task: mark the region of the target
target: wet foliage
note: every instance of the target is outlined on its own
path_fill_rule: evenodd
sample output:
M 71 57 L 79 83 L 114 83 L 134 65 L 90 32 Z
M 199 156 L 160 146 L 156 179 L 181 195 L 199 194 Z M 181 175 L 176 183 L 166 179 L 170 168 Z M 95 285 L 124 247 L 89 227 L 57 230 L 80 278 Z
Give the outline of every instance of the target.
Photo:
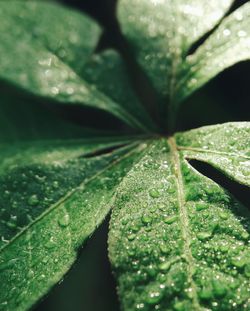
M 118 0 L 117 5 L 117 21 L 120 26 L 120 42 L 116 47 L 101 49 L 104 30 L 94 19 L 71 8 L 50 2 L 13 0 L 0 2 L 0 73 L 2 94 L 0 121 L 0 309 L 4 311 L 29 310 L 62 279 L 75 261 L 81 247 L 111 212 L 108 245 L 109 258 L 117 281 L 122 310 L 129 311 L 142 310 L 209 311 L 250 310 L 250 213 L 247 201 L 237 197 L 226 187 L 196 168 L 193 161 L 203 162 L 246 190 L 250 185 L 250 122 L 229 122 L 180 132 L 176 131 L 179 111 L 182 105 L 186 105 L 190 96 L 218 74 L 237 63 L 250 60 L 250 2 L 236 8 L 231 0 L 203 2 L 196 0 L 171 2 L 166 0 Z M 93 125 L 108 115 L 122 125 L 113 131 L 109 123 L 102 132 Z M 90 110 L 97 122 L 87 123 L 81 121 L 88 118 Z M 137 89 L 136 81 L 138 77 L 144 88 Z M 124 46 L 127 52 L 120 53 L 119 44 Z M 90 123 L 94 128 L 87 128 Z

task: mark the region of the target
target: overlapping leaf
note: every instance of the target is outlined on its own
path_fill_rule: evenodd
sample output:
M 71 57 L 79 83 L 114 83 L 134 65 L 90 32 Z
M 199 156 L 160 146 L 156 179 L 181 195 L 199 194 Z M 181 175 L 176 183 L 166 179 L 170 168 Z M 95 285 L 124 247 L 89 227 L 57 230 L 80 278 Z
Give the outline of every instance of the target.
M 88 17 L 71 10 L 62 7 L 56 4 L 45 2 L 1 1 L 0 6 L 0 16 L 1 20 L 0 33 L 1 46 L 0 49 L 0 67 L 1 71 L 0 75 L 1 79 L 8 81 L 36 95 L 51 98 L 58 102 L 70 104 L 82 104 L 97 109 L 105 110 L 114 115 L 135 128 L 143 128 L 142 124 L 122 104 L 114 101 L 96 88 L 96 86 L 85 80 L 81 74 L 84 66 L 89 59 L 90 55 L 94 50 L 99 39 L 100 30 L 96 23 Z
M 209 163 L 241 183 L 249 184 L 250 180 L 249 154 L 250 148 L 250 123 L 231 124 L 207 127 L 177 135 L 173 138 L 154 141 L 144 156 L 131 170 L 119 186 L 113 212 L 109 240 L 110 257 L 118 278 L 120 295 L 123 310 L 223 310 L 249 310 L 250 273 L 249 238 L 250 229 L 249 209 L 241 204 L 227 191 L 211 180 L 197 172 L 188 162 L 188 158 L 197 158 Z M 224 165 L 227 159 L 228 165 Z
M 195 53 L 187 58 L 187 63 L 184 67 L 186 66 L 187 74 L 180 74 L 180 82 L 177 82 L 176 101 L 180 101 L 187 96 L 202 86 L 225 69 L 241 61 L 245 61 L 250 59 L 250 4 L 248 2 L 226 18 L 223 21 L 218 28 Z
M 250 274 L 249 237 L 250 229 L 249 210 L 218 184 L 197 172 L 189 163 L 189 159 L 204 161 L 239 183 L 250 186 L 250 125 L 246 122 L 212 126 L 177 134 L 169 138 L 155 138 L 142 144 L 140 138 L 97 138 L 95 134 L 59 120 L 36 101 L 24 103 L 24 99 L 1 92 L 0 137 L 0 237 L 0 310 L 27 310 L 64 276 L 76 258 L 77 250 L 103 220 L 113 205 L 110 238 L 110 257 L 118 278 L 123 310 L 178 310 L 249 310 Z M 151 131 L 155 127 L 131 87 L 125 64 L 117 52 L 110 50 L 94 54 L 101 30 L 92 19 L 48 1 L 0 1 L 0 78 L 43 99 L 48 97 L 59 103 L 84 105 L 111 113 L 133 127 L 145 131 Z M 203 2 L 199 1 L 135 0 L 119 0 L 118 14 L 122 29 L 133 47 L 137 59 L 164 100 L 168 97 L 171 116 L 175 114 L 178 103 L 221 71 L 235 63 L 249 58 L 249 3 L 222 21 L 220 25 L 194 54 L 187 56 L 193 44 L 219 23 L 232 4 L 231 0 Z M 26 141 L 13 144 L 20 139 Z
M 115 102 L 120 103 L 121 106 L 126 107 L 126 110 L 138 120 L 141 120 L 141 127 L 147 132 L 151 131 L 156 129 L 156 126 L 143 108 L 137 96 L 134 91 L 131 87 L 128 74 L 125 63 L 119 53 L 114 50 L 109 49 L 102 52 L 93 56 L 83 69 L 82 74 L 85 79 L 108 97 L 112 99 Z
M 118 145 L 122 143 L 111 139 L 106 142 L 89 140 L 82 141 L 56 142 L 45 143 L 37 142 L 31 145 L 22 146 L 5 149 L 6 146 L 2 145 L 0 174 L 1 184 L 0 190 L 1 194 L 0 206 L 1 220 L 0 232 L 1 238 L 0 263 L 0 276 L 1 280 L 0 301 L 1 310 L 27 310 L 53 286 L 61 279 L 75 261 L 79 247 L 104 219 L 110 209 L 115 189 L 145 146 L 135 148 L 133 144 L 108 155 L 86 158 L 85 154 L 93 153 L 105 147 Z
M 222 71 L 240 61 L 249 60 L 249 39 L 249 2 L 238 9 L 222 21 L 221 24 L 199 48 L 193 55 L 187 56 L 189 50 L 196 41 L 219 23 L 230 7 L 233 1 L 199 1 L 195 0 L 186 2 L 181 0 L 176 1 L 158 0 L 146 1 L 119 0 L 118 15 L 121 25 L 122 31 L 130 43 L 138 61 L 152 82 L 159 94 L 170 101 L 170 114 L 175 110 L 177 105 L 193 92 Z M 167 105 L 166 99 L 162 104 Z

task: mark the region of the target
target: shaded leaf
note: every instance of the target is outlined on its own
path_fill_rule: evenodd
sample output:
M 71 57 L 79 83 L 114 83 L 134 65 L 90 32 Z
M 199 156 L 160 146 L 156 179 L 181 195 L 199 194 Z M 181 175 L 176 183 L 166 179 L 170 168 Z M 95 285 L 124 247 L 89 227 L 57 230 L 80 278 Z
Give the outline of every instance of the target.
M 118 188 L 112 216 L 109 243 L 110 258 L 118 279 L 120 296 L 123 310 L 225 310 L 249 310 L 249 301 L 250 233 L 250 210 L 241 204 L 227 191 L 210 179 L 196 171 L 188 162 L 188 158 L 203 155 L 202 161 L 210 163 L 240 182 L 249 183 L 250 167 L 246 176 L 246 165 L 241 163 L 241 155 L 250 148 L 249 133 L 249 123 L 230 123 L 224 125 L 207 127 L 179 134 L 174 138 L 155 140 L 140 161 L 131 169 Z M 220 151 L 230 162 L 227 168 L 217 156 Z M 230 144 L 240 134 L 244 143 Z M 215 156 L 212 160 L 208 156 L 214 152 Z M 232 151 L 237 157 L 231 156 Z M 236 161 L 231 163 L 231 157 Z M 207 152 L 208 158 L 204 157 Z
M 100 136 L 101 134 L 92 130 L 87 130 L 87 129 L 63 119 L 56 113 L 51 110 L 48 106 L 43 105 L 32 97 L 26 96 L 20 92 L 16 92 L 11 88 L 4 85 L 0 85 L 1 98 L 0 111 L 0 141 L 10 144 L 12 142 L 18 142 L 28 140 L 34 140 L 59 139 L 64 139 L 89 137 L 91 135 Z M 109 135 L 103 131 L 102 135 Z
M 119 104 L 113 101 L 95 88 L 95 86 L 89 83 L 80 76 L 78 70 L 81 71 L 83 66 L 88 60 L 90 54 L 94 49 L 100 33 L 99 27 L 91 19 L 72 10 L 64 8 L 56 4 L 45 2 L 35 2 L 11 1 L 11 3 L 3 1 L 0 4 L 0 16 L 1 20 L 0 33 L 1 46 L 0 47 L 0 63 L 1 71 L 0 75 L 1 79 L 11 83 L 36 95 L 51 98 L 58 102 L 70 104 L 80 104 L 97 109 L 104 110 L 114 115 L 130 125 L 137 128 L 141 128 L 140 123 Z M 78 58 L 82 58 L 79 65 Z M 63 31 L 66 27 L 67 31 Z
M 100 141 L 95 143 L 90 141 L 85 141 L 44 144 L 36 144 L 27 148 L 21 153 L 16 149 L 5 153 L 4 157 L 5 161 L 1 165 L 1 202 L 1 226 L 2 248 L 0 252 L 0 276 L 1 280 L 0 301 L 1 310 L 27 310 L 62 278 L 76 259 L 78 249 L 87 238 L 103 220 L 109 211 L 115 189 L 145 146 L 143 145 L 137 148 L 134 144 L 107 155 L 91 158 L 84 158 L 84 154 L 111 144 Z M 118 140 L 112 144 L 119 144 Z
M 128 73 L 126 67 L 125 63 L 119 54 L 119 53 L 114 50 L 106 50 L 98 54 L 93 55 L 92 59 L 87 63 L 82 72 L 83 77 L 91 84 L 96 86 L 95 87 L 114 101 L 118 103 L 125 108 L 132 115 L 144 125 L 144 130 L 149 131 L 155 129 L 156 126 L 153 123 L 150 117 L 146 112 L 144 108 L 141 104 L 136 94 L 131 87 Z

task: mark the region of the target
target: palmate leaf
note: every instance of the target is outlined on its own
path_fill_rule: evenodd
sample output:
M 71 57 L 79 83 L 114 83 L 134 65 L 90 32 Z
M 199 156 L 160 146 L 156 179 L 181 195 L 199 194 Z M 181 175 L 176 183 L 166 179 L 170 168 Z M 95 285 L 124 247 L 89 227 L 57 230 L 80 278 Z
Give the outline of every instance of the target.
M 1 237 L 0 264 L 0 277 L 1 281 L 0 300 L 0 310 L 27 310 L 62 278 L 76 259 L 77 251 L 82 244 L 95 230 L 109 212 L 115 189 L 146 145 L 142 145 L 138 147 L 134 143 L 109 154 L 101 156 L 94 156 L 98 150 L 127 142 L 109 139 L 99 140 L 91 138 L 87 140 L 57 142 L 53 141 L 44 143 L 38 142 L 6 149 L 5 145 L 1 145 L 1 160 L 0 173 L 1 185 L 0 190 L 1 194 L 0 204 L 1 220 L 0 233 Z M 84 155 L 93 154 L 90 158 Z
M 25 1 L 1 1 L 0 6 L 0 16 L 1 20 L 0 33 L 1 46 L 0 49 L 0 67 L 1 69 L 0 78 L 36 95 L 52 99 L 60 103 L 75 104 L 79 104 L 109 112 L 133 127 L 141 129 L 148 128 L 142 122 L 132 115 L 130 110 L 126 106 L 116 102 L 107 96 L 94 85 L 84 78 L 83 69 L 95 49 L 100 36 L 100 27 L 90 18 L 54 3 L 31 1 L 26 2 Z M 138 104 L 137 109 L 144 110 Z M 126 76 L 126 72 L 121 74 Z
M 123 310 L 179 310 L 249 310 L 250 306 L 249 296 L 250 286 L 250 210 L 240 203 L 227 191 L 210 179 L 202 175 L 189 164 L 188 159 L 199 159 L 216 167 L 239 183 L 250 185 L 250 123 L 230 123 L 225 125 L 210 126 L 184 133 L 179 133 L 170 139 L 164 138 L 153 141 L 137 164 L 131 169 L 118 188 L 111 221 L 109 240 L 110 258 L 118 278 L 120 295 Z
M 188 55 L 190 49 L 196 41 L 216 26 L 227 12 L 233 2 L 229 0 L 223 1 L 200 1 L 196 0 L 188 1 L 179 0 L 175 1 L 161 0 L 120 0 L 118 7 L 118 16 L 123 34 L 127 37 L 136 58 L 162 98 L 168 98 L 170 107 L 170 113 L 177 109 L 180 102 L 223 70 L 240 61 L 249 60 L 250 55 L 249 17 L 249 3 L 244 5 L 222 21 L 220 25 L 200 47 L 194 54 Z M 166 101 L 160 101 L 161 105 L 166 106 Z
M 139 136 L 130 137 L 101 135 L 58 119 L 41 104 L 45 99 L 52 99 L 53 104 L 81 105 L 111 113 L 129 125 L 144 132 L 155 131 L 155 127 L 131 87 L 125 63 L 117 52 L 111 50 L 95 53 L 101 31 L 99 26 L 90 18 L 54 3 L 39 1 L 14 1 L 0 1 L 0 78 L 6 83 L 1 88 L 17 86 L 19 90 L 10 97 L 10 89 L 1 93 L 0 116 L 0 285 L 0 310 L 28 310 L 60 280 L 72 265 L 81 246 L 113 208 L 109 239 L 110 258 L 117 276 L 123 309 L 127 311 L 138 310 L 249 310 L 250 306 L 249 210 L 235 199 L 232 194 L 194 169 L 188 161 L 194 159 L 208 163 L 239 183 L 250 186 L 250 123 L 233 123 L 206 127 L 163 138 Z M 248 48 L 248 4 L 225 19 L 204 44 L 192 55 L 187 56 L 194 43 L 219 23 L 232 4 L 231 0 L 203 2 L 194 0 L 188 2 L 159 0 L 146 1 L 119 0 L 118 13 L 123 32 L 133 46 L 137 59 L 160 95 L 164 106 L 169 103 L 169 113 L 174 116 L 179 102 L 226 67 L 249 57 L 248 51 L 238 52 L 241 47 Z M 208 52 L 212 47 L 216 52 L 213 60 Z M 218 40 L 222 35 L 227 37 L 230 32 L 230 40 Z M 230 55 L 232 46 L 237 55 Z

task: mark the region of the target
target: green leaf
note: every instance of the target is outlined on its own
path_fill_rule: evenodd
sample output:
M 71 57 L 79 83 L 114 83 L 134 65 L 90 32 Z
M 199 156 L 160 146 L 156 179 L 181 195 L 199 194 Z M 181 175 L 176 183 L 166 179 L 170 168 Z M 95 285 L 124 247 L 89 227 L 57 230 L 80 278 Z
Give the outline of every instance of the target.
M 229 8 L 233 1 L 232 0 L 218 1 L 213 0 L 207 2 L 195 0 L 189 1 L 177 0 L 173 1 L 163 0 L 120 0 L 118 6 L 118 17 L 121 24 L 122 31 L 129 41 L 135 54 L 136 58 L 152 82 L 156 90 L 163 96 L 173 97 L 176 83 L 177 74 L 180 69 L 188 51 L 192 45 L 194 43 L 217 24 Z
M 176 137 L 179 149 L 183 149 L 185 157 L 202 161 L 210 164 L 232 179 L 244 185 L 250 186 L 250 122 L 240 122 L 238 123 L 227 123 L 220 125 L 208 126 L 186 132 L 187 133 L 177 134 Z
M 51 98 L 57 102 L 71 104 L 79 104 L 106 111 L 114 115 L 135 128 L 143 128 L 143 126 L 127 111 L 120 104 L 115 102 L 97 90 L 95 86 L 87 82 L 80 74 L 83 68 L 96 46 L 100 33 L 100 29 L 93 20 L 72 10 L 64 8 L 59 5 L 46 2 L 36 2 L 11 1 L 11 3 L 5 1 L 1 1 L 0 6 L 0 17 L 1 21 L 0 30 L 0 39 L 1 43 L 0 50 L 0 65 L 1 71 L 0 75 L 1 79 L 11 83 L 33 94 L 47 98 Z
M 204 44 L 200 46 L 196 52 L 187 58 L 186 67 L 179 80 L 176 93 L 177 101 L 181 101 L 186 97 L 202 86 L 218 74 L 227 68 L 241 61 L 250 60 L 250 3 L 247 3 L 239 8 L 226 18 L 223 21 L 213 34 L 206 40 Z
M 47 106 L 36 100 L 32 96 L 31 98 L 20 92 L 16 92 L 15 89 L 8 87 L 5 85 L 0 85 L 1 98 L 0 111 L 0 142 L 5 142 L 9 144 L 12 142 L 17 142 L 29 140 L 66 139 L 72 139 L 88 137 L 94 133 L 94 130 L 88 130 L 79 125 L 74 124 L 61 118 L 58 114 L 54 112 Z M 109 134 L 104 132 L 103 130 L 102 135 Z M 100 133 L 94 135 L 97 136 L 101 136 Z
M 77 251 L 82 244 L 95 230 L 109 212 L 115 189 L 130 168 L 139 156 L 145 145 L 137 145 L 133 143 L 114 152 L 100 156 L 94 156 L 96 152 L 111 146 L 118 146 L 125 141 L 110 140 L 93 139 L 72 141 L 24 144 L 7 149 L 4 144 L 1 148 L 0 185 L 0 207 L 1 219 L 0 234 L 1 238 L 0 263 L 0 277 L 1 281 L 0 300 L 0 310 L 27 310 L 59 281 L 69 269 L 77 257 Z
M 250 145 L 250 123 L 229 123 L 223 125 L 206 127 L 177 135 L 168 139 L 163 138 L 153 141 L 139 162 L 133 166 L 118 188 L 111 220 L 111 229 L 109 237 L 109 248 L 110 258 L 118 279 L 120 296 L 123 310 L 178 310 L 245 310 L 249 309 L 249 296 L 250 284 L 249 279 L 250 255 L 250 210 L 241 204 L 226 190 L 210 179 L 196 171 L 187 160 L 191 158 L 198 158 L 213 165 L 239 182 L 249 185 L 250 179 L 249 155 Z M 224 165 L 227 159 L 228 165 Z
M 118 103 L 145 126 L 145 131 L 155 130 L 156 126 L 146 112 L 144 108 L 141 104 L 136 94 L 131 87 L 128 73 L 126 67 L 126 65 L 119 53 L 114 50 L 106 50 L 101 53 L 93 55 L 90 61 L 87 63 L 82 72 L 83 77 L 91 84 L 96 86 L 96 88 L 114 101 Z

